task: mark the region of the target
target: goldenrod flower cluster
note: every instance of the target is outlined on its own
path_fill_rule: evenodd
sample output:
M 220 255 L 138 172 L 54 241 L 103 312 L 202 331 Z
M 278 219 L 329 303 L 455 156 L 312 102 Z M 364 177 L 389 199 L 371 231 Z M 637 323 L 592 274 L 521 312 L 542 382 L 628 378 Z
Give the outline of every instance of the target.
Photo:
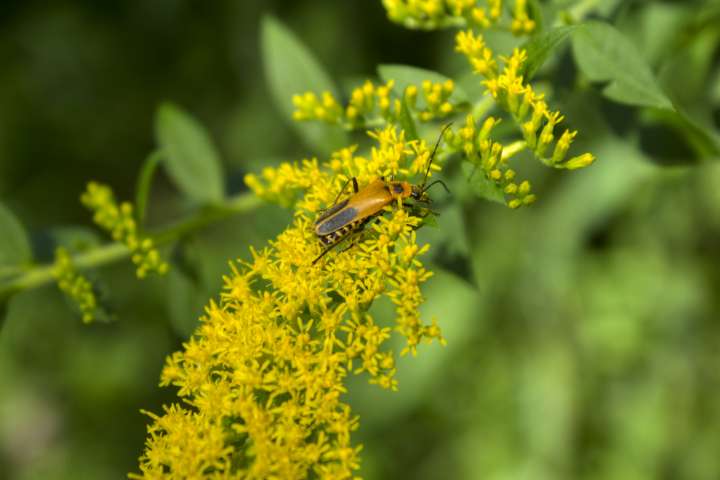
M 483 83 L 499 105 L 510 113 L 516 124 L 520 126 L 528 148 L 545 164 L 556 168 L 575 169 L 591 165 L 595 157 L 588 153 L 566 160 L 566 154 L 577 132 L 566 129 L 555 143 L 555 128 L 564 118 L 560 112 L 550 110 L 542 94 L 537 94 L 532 87 L 523 80 L 522 67 L 527 58 L 527 53 L 521 49 L 515 49 L 510 57 L 500 57 L 505 66 L 500 72 L 492 53 L 485 43 L 481 35 L 477 35 L 470 31 L 460 31 L 456 38 L 456 50 L 464 54 L 470 62 L 475 72 L 485 77 Z M 555 148 L 549 149 L 554 142 Z
M 419 260 L 429 247 L 418 245 L 414 230 L 422 220 L 396 204 L 347 244 L 356 246 L 344 253 L 338 249 L 313 265 L 322 249 L 312 227 L 319 211 L 330 206 L 348 178 L 354 175 L 362 186 L 384 174 L 400 176 L 423 170 L 431 154 L 425 142 L 405 141 L 404 133 L 390 127 L 372 134 L 378 144 L 367 157 L 356 156 L 354 148 L 342 149 L 324 164 L 312 159 L 265 170 L 259 178 L 249 174 L 245 181 L 262 198 L 295 206 L 294 223 L 262 250 L 252 250 L 252 260 L 233 264 L 219 302 L 211 302 L 197 331 L 181 351 L 170 356 L 162 373 L 162 385 L 176 385 L 183 403 L 167 406 L 161 415 L 150 414 L 153 420 L 137 478 L 198 478 L 299 479 L 303 478 L 350 479 L 358 468 L 360 446 L 352 445 L 351 436 L 359 422 L 343 399 L 345 378 L 351 373 L 367 372 L 370 382 L 386 389 L 396 389 L 394 353 L 384 345 L 394 329 L 405 337 L 407 344 L 401 353 L 416 353 L 419 343 L 442 339 L 437 323 L 423 324 L 417 309 L 424 299 L 419 287 L 432 275 Z M 394 328 L 377 323 L 369 309 L 383 295 L 396 305 Z
M 85 206 L 94 211 L 94 222 L 110 233 L 113 239 L 126 245 L 132 253 L 131 259 L 136 266 L 136 273 L 139 278 L 144 278 L 149 272 L 156 272 L 160 274 L 166 273 L 169 265 L 163 261 L 152 239 L 141 236 L 138 232 L 137 224 L 133 216 L 133 207 L 128 201 L 118 205 L 110 188 L 95 182 L 90 182 L 81 197 L 81 201 Z
M 490 116 L 485 119 L 479 130 L 472 115 L 468 115 L 464 126 L 455 131 L 447 130 L 445 136 L 447 142 L 455 149 L 463 152 L 468 161 L 472 163 L 489 179 L 501 188 L 505 196 L 509 198 L 507 205 L 513 209 L 533 203 L 536 199 L 535 195 L 531 193 L 530 183 L 526 180 L 518 182 L 516 178 L 516 171 L 508 166 L 508 157 L 504 155 L 504 146 L 500 143 L 493 140 L 490 136 L 492 129 L 501 121 L 497 118 Z
M 499 25 L 502 18 L 503 8 L 503 0 L 383 0 L 383 4 L 390 20 L 409 28 L 418 29 L 432 29 L 470 26 L 484 29 Z M 512 18 L 508 27 L 515 35 L 528 34 L 535 30 L 536 23 L 529 17 L 527 0 L 515 0 L 512 12 Z
M 453 81 L 449 79 L 443 82 L 433 82 L 429 80 L 423 81 L 422 85 L 423 99 L 426 107 L 419 111 L 419 119 L 423 122 L 445 117 L 455 112 L 455 107 L 451 104 L 449 100 L 455 88 Z M 411 86 L 406 89 L 406 96 L 408 99 L 409 105 L 412 109 L 416 109 L 416 87 Z
M 348 129 L 356 129 L 383 123 L 398 123 L 403 113 L 403 100 L 410 112 L 414 112 L 417 119 L 423 122 L 445 117 L 456 111 L 458 107 L 449 101 L 455 89 L 454 81 L 434 82 L 426 80 L 421 84 L 422 98 L 418 101 L 418 85 L 408 85 L 401 94 L 394 94 L 395 81 L 391 80 L 385 84 L 377 85 L 368 80 L 361 86 L 354 89 L 346 106 L 342 107 L 337 99 L 329 92 L 324 92 L 318 96 L 315 92 L 311 92 L 295 95 L 292 100 L 296 109 L 293 113 L 293 118 L 298 121 L 317 120 L 332 124 L 338 124 Z
M 98 304 L 93 289 L 92 283 L 85 277 L 77 271 L 67 250 L 62 247 L 58 247 L 55 253 L 55 261 L 53 267 L 53 275 L 57 281 L 59 288 L 79 308 L 82 319 L 84 323 L 90 323 L 95 320 Z

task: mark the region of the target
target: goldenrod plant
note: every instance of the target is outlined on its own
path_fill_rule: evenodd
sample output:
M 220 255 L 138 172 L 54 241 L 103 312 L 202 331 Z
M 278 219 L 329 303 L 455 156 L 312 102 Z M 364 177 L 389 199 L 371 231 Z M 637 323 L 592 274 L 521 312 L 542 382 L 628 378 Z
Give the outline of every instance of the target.
M 685 67 L 680 53 L 664 63 L 668 51 L 689 51 L 698 91 L 720 78 L 711 61 L 720 41 L 718 8 L 568 0 L 383 0 L 322 4 L 306 0 L 307 16 L 259 16 L 227 37 L 246 39 L 257 30 L 264 75 L 252 70 L 247 40 L 238 51 L 192 42 L 171 72 L 177 88 L 166 81 L 159 92 L 136 88 L 138 98 L 183 97 L 158 105 L 152 131 L 130 155 L 118 138 L 115 168 L 79 169 L 65 171 L 73 218 L 85 218 L 85 227 L 56 219 L 54 202 L 22 203 L 38 193 L 32 179 L 14 187 L 21 194 L 0 205 L 0 314 L 8 318 L 0 339 L 0 399 L 0 468 L 14 478 L 107 478 L 122 474 L 134 479 L 579 478 L 716 478 L 719 413 L 705 402 L 720 390 L 711 366 L 716 342 L 710 317 L 717 312 L 714 275 L 699 265 L 718 256 L 710 246 L 720 231 L 716 168 L 677 166 L 670 153 L 708 165 L 720 153 L 709 107 L 720 106 L 720 94 L 701 98 L 676 81 Z M 347 207 L 377 181 L 415 187 L 417 193 L 383 197 L 379 213 Z M 208 58 L 237 56 L 243 64 L 231 74 L 242 78 L 241 102 L 223 97 L 223 68 L 206 69 Z M 347 227 L 334 233 L 332 246 L 317 234 L 318 219 L 336 210 L 347 214 Z M 362 42 L 346 41 L 358 21 L 371 22 L 381 45 L 364 56 Z M 675 34 L 677 42 L 662 41 L 647 27 L 657 21 Z M 244 19 L 244 1 L 214 20 Z M 154 18 L 167 7 L 153 5 L 134 18 Z M 113 124 L 146 132 L 147 125 L 134 119 Z M 76 92 L 66 80 L 64 101 L 98 91 Z M 205 21 L 193 14 L 181 23 L 188 28 Z M 76 386 L 83 392 L 81 399 L 64 402 Z M 192 40 L 222 29 L 220 20 Z M 129 159 L 150 146 L 148 154 L 128 167 Z M 0 158 L 7 138 L 0 120 Z M 106 146 L 112 135 L 100 135 L 95 143 Z M 88 136 L 97 117 L 94 99 Z M 14 98 L 0 88 L 0 103 Z
M 454 150 L 460 152 L 482 178 L 505 196 L 511 209 L 534 202 L 527 179 L 516 184 L 515 171 L 508 167 L 508 158 L 526 148 L 551 167 L 574 169 L 590 165 L 595 158 L 589 153 L 565 160 L 574 133 L 566 130 L 548 158 L 544 153 L 554 140 L 554 127 L 563 119 L 559 112 L 550 112 L 543 97 L 524 81 L 520 71 L 528 52 L 517 48 L 499 73 L 494 54 L 472 30 L 458 32 L 456 49 L 467 57 L 483 80 L 489 98 L 509 114 L 522 132 L 525 143 L 514 143 L 512 151 L 490 137 L 497 119 L 488 115 L 479 129 L 471 113 L 457 129 L 444 129 L 447 146 L 434 159 L 427 140 L 418 139 L 415 122 L 450 121 L 466 110 L 451 101 L 456 86 L 451 78 L 438 83 L 429 77 L 396 91 L 400 81 L 392 77 L 379 85 L 371 80 L 352 90 L 346 106 L 330 92 L 302 92 L 292 96 L 295 121 L 319 121 L 345 130 L 364 129 L 376 141 L 368 155 L 359 155 L 357 144 L 334 151 L 324 163 L 311 158 L 265 169 L 259 177 L 249 173 L 244 180 L 258 197 L 293 208 L 293 224 L 262 250 L 253 250 L 253 260 L 234 266 L 219 301 L 210 303 L 197 331 L 183 349 L 169 358 L 163 371 L 162 384 L 175 386 L 182 401 L 165 408 L 163 415 L 153 414 L 139 478 L 188 477 L 231 474 L 241 478 L 352 478 L 360 464 L 360 447 L 351 440 L 359 420 L 342 398 L 348 373 L 367 373 L 371 382 L 385 389 L 397 390 L 395 352 L 384 345 L 394 330 L 406 338 L 406 346 L 399 352 L 416 354 L 419 343 L 435 339 L 444 342 L 437 319 L 428 324 L 422 320 L 418 309 L 423 300 L 421 285 L 433 275 L 419 260 L 431 245 L 418 243 L 416 232 L 424 220 L 400 202 L 345 244 L 345 249 L 314 263 L 323 249 L 312 225 L 322 209 L 330 209 L 351 178 L 363 186 L 378 178 L 408 179 L 421 178 L 427 169 L 437 171 Z M 395 319 L 391 327 L 382 327 L 370 312 L 371 305 L 385 296 L 395 304 Z M 483 97 L 466 102 L 484 102 Z M 391 16 L 398 11 L 388 6 Z

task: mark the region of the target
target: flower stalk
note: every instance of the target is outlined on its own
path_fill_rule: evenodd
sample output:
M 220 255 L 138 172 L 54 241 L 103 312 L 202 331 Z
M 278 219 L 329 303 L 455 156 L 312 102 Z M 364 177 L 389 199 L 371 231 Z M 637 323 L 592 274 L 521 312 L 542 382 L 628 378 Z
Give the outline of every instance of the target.
M 200 210 L 174 224 L 149 234 L 155 245 L 160 246 L 169 244 L 210 225 L 221 221 L 238 214 L 247 213 L 259 207 L 262 203 L 251 193 L 242 193 L 225 201 L 220 204 Z M 75 268 L 80 271 L 90 269 L 97 268 L 130 258 L 132 254 L 131 250 L 124 244 L 118 241 L 91 248 L 87 251 L 72 255 L 70 259 Z M 0 283 L 0 299 L 25 290 L 37 288 L 55 281 L 54 272 L 55 264 L 33 265 L 21 273 Z

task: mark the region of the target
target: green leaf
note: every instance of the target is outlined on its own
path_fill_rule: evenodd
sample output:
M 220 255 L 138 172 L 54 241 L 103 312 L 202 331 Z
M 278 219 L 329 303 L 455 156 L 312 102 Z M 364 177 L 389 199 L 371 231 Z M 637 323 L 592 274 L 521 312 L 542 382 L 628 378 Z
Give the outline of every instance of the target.
M 523 64 L 523 75 L 528 82 L 544 63 L 550 55 L 556 49 L 566 40 L 576 27 L 574 26 L 562 26 L 534 36 L 524 43 L 521 48 L 526 50 L 528 57 L 527 61 Z
M 204 203 L 221 201 L 224 195 L 224 177 L 219 156 L 206 130 L 191 116 L 172 103 L 164 103 L 159 108 L 156 114 L 155 125 L 155 133 L 157 141 L 162 151 L 167 171 L 171 179 L 183 193 L 196 200 Z
M 0 202 L 0 276 L 4 267 L 13 267 L 29 263 L 32 259 L 32 254 L 30 245 L 27 234 L 24 228 L 11 211 Z
M 176 332 L 184 338 L 189 338 L 198 325 L 198 320 L 202 314 L 204 305 L 207 301 L 207 296 L 200 284 L 198 280 L 189 275 L 180 268 L 173 264 L 168 273 L 167 280 L 168 284 L 166 302 L 166 306 L 172 327 Z
M 402 106 L 399 118 L 400 125 L 406 133 L 407 137 L 407 140 L 416 140 L 419 138 L 414 121 L 407 105 L 407 103 L 404 99 L 400 101 Z
M 470 184 L 474 193 L 479 196 L 486 199 L 503 204 L 506 204 L 505 197 L 502 189 L 491 180 L 487 178 L 482 170 L 473 163 L 466 161 L 462 163 L 462 170 L 464 175 Z
M 648 109 L 641 117 L 643 129 L 641 129 L 641 143 L 644 149 L 649 152 L 654 160 L 661 159 L 669 165 L 711 159 L 718 160 L 720 155 L 720 141 L 711 129 L 700 125 L 688 116 L 682 112 L 653 109 Z M 643 133 L 650 131 L 650 143 L 643 143 Z
M 589 22 L 577 27 L 573 34 L 572 43 L 575 60 L 581 70 L 593 82 L 609 82 L 603 91 L 605 96 L 617 102 L 630 105 L 674 110 L 671 102 L 659 87 L 654 75 L 636 47 L 620 32 L 611 25 L 599 22 Z
M 307 47 L 283 24 L 271 15 L 262 19 L 261 36 L 261 47 L 265 74 L 269 83 L 271 93 L 277 106 L 308 146 L 326 154 L 338 148 L 345 146 L 348 142 L 347 134 L 339 126 L 316 122 L 297 122 L 291 119 L 294 109 L 292 102 L 293 95 L 311 91 L 317 94 L 327 91 L 338 98 L 336 87 L 330 77 Z
M 421 89 L 422 81 L 429 80 L 435 83 L 441 83 L 452 79 L 437 72 L 416 67 L 404 65 L 392 64 L 384 64 L 378 66 L 378 74 L 383 81 L 387 82 L 391 80 L 395 80 L 395 88 L 397 92 L 404 92 L 405 88 L 410 85 L 414 85 Z M 454 103 L 467 103 L 469 100 L 467 95 L 463 89 L 454 80 L 455 88 L 449 100 Z M 418 104 L 421 108 L 426 105 L 422 95 L 418 95 Z

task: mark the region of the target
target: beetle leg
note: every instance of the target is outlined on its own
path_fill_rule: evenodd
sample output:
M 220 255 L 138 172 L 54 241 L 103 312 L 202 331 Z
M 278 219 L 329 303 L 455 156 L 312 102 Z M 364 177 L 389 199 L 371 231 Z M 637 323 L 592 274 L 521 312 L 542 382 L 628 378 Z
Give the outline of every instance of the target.
M 340 251 L 340 255 L 341 254 L 346 252 L 358 244 L 357 238 L 353 240 L 349 246 Z
M 329 252 L 338 246 L 345 239 L 341 239 L 335 243 L 331 245 L 330 245 L 323 250 L 320 255 L 313 260 L 312 265 L 316 264 L 319 260 Z M 354 240 L 353 243 L 349 246 L 339 252 L 339 253 L 343 253 L 348 250 L 353 246 L 354 246 L 356 242 Z
M 327 247 L 322 251 L 320 255 L 314 259 L 312 263 L 313 265 L 321 259 L 325 255 L 334 248 L 338 246 L 342 239 L 334 239 L 330 236 L 331 237 L 321 237 L 321 243 Z M 326 243 L 326 239 L 328 243 L 329 242 L 333 242 L 329 244 Z
M 347 251 L 358 244 L 358 241 L 362 232 L 368 224 L 371 224 L 377 221 L 375 217 L 371 216 L 359 222 L 351 232 L 346 234 L 341 238 L 337 239 L 333 244 L 327 246 L 318 257 L 314 259 L 312 263 L 313 265 L 317 262 L 330 251 L 336 247 L 345 240 L 353 236 L 352 242 L 349 246 L 340 251 L 339 253 L 343 253 Z
M 312 265 L 314 265 L 325 255 L 335 247 L 337 246 L 337 243 L 328 247 L 321 252 L 321 254 L 312 261 Z

